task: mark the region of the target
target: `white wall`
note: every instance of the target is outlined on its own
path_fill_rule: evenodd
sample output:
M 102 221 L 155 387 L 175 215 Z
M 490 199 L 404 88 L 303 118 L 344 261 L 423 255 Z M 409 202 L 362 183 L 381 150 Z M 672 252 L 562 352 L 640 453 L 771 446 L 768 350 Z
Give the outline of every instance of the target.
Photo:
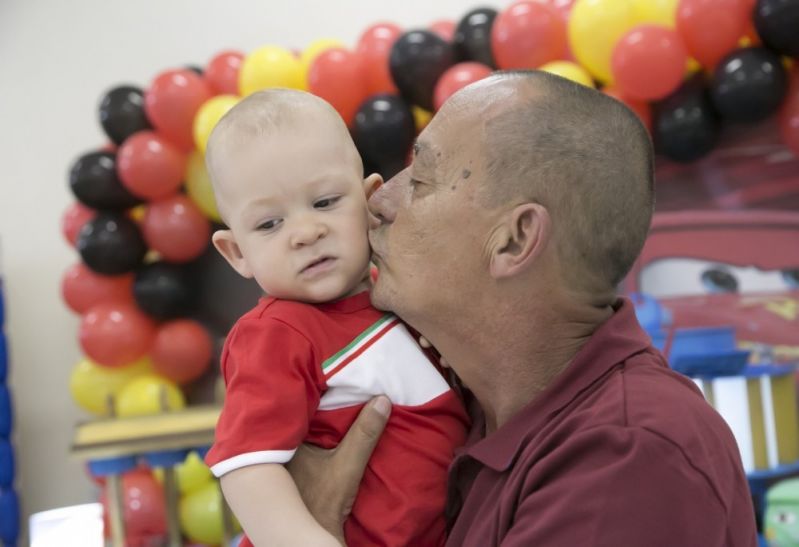
M 76 336 L 78 321 L 60 301 L 59 286 L 62 271 L 78 259 L 60 236 L 60 215 L 72 201 L 65 175 L 74 157 L 106 142 L 97 122 L 96 106 L 103 91 L 115 84 L 129 82 L 143 87 L 161 70 L 190 63 L 202 65 L 216 52 L 229 47 L 247 51 L 268 43 L 300 48 L 318 37 L 336 37 L 352 45 L 363 28 L 379 20 L 391 20 L 405 27 L 419 27 L 439 18 L 456 19 L 477 3 L 467 0 L 407 0 L 384 2 L 357 0 L 311 1 L 211 0 L 0 0 L 0 236 L 11 354 L 11 385 L 15 394 L 18 479 L 25 514 L 92 499 L 95 493 L 78 462 L 68 460 L 67 454 L 74 424 L 83 417 L 70 399 L 67 384 L 71 367 L 80 356 Z

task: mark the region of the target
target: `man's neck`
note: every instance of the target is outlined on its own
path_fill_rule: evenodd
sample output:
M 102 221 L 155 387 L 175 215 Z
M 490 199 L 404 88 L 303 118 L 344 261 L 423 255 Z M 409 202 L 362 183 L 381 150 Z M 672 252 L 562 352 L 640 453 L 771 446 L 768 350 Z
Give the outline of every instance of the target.
M 480 403 L 486 418 L 486 434 L 498 428 L 514 415 L 537 398 L 571 362 L 574 357 L 600 324 L 610 317 L 614 310 L 609 306 L 595 306 L 548 299 L 532 310 L 525 306 L 491 306 L 502 313 L 487 314 L 484 322 L 471 328 L 461 325 L 461 331 L 431 333 L 430 339 Z

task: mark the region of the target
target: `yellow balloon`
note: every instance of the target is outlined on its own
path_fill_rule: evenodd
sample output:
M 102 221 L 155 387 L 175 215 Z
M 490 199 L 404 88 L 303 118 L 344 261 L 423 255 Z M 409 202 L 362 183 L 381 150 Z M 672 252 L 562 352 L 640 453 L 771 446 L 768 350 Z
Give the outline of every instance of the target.
M 234 95 L 220 95 L 206 101 L 197 112 L 193 121 L 193 136 L 196 147 L 204 154 L 207 142 L 211 132 L 219 121 L 231 108 L 237 104 L 240 98 Z
M 347 47 L 340 40 L 329 38 L 322 38 L 314 41 L 305 48 L 300 57 L 300 62 L 302 67 L 303 83 L 302 89 L 308 89 L 308 75 L 311 65 L 318 55 L 329 49 L 336 48 L 343 48 Z
M 70 378 L 70 391 L 73 398 L 82 409 L 99 416 L 110 416 L 110 408 L 109 403 L 129 382 L 138 377 L 152 372 L 152 364 L 149 358 L 144 358 L 125 366 L 119 367 L 108 367 L 99 365 L 88 359 L 84 358 L 74 365 Z
M 635 25 L 644 24 L 654 24 L 668 27 L 674 29 L 676 26 L 676 15 L 678 0 L 632 0 L 633 18 Z
M 146 374 L 131 381 L 121 390 L 116 398 L 115 410 L 118 417 L 126 417 L 161 414 L 166 411 L 179 410 L 185 407 L 185 399 L 183 394 L 177 386 L 169 380 L 154 374 Z
M 221 508 L 222 500 L 221 494 L 216 481 L 211 481 L 192 492 L 183 496 L 179 503 L 179 518 L 182 531 L 191 541 L 206 544 L 220 544 L 223 538 L 223 529 Z M 234 517 L 234 527 L 236 532 L 240 531 L 240 526 Z
M 197 490 L 206 484 L 212 481 L 213 476 L 210 470 L 196 452 L 190 452 L 185 461 L 175 467 L 175 471 L 179 492 L 182 494 L 187 494 Z M 162 468 L 156 468 L 151 470 L 158 483 L 163 483 L 163 477 L 164 473 Z
M 196 452 L 190 452 L 185 461 L 176 467 L 177 480 L 179 489 L 182 494 L 187 494 L 195 491 L 212 481 L 213 476 L 209 468 L 199 456 Z
M 632 6 L 628 0 L 577 0 L 573 6 L 569 19 L 568 28 L 569 40 L 572 51 L 579 63 L 589 71 L 594 77 L 607 84 L 612 83 L 611 60 L 613 49 L 621 37 L 634 26 L 635 22 Z
M 196 149 L 190 156 L 187 164 L 186 177 L 186 190 L 189 197 L 208 218 L 216 222 L 221 222 L 221 218 L 217 208 L 210 177 L 207 171 L 203 154 Z
M 554 61 L 541 66 L 539 69 L 568 79 L 588 87 L 595 87 L 593 80 L 588 72 L 580 66 L 575 63 L 566 61 Z
M 432 113 L 420 107 L 414 105 L 411 107 L 417 134 L 418 133 L 421 132 L 429 123 L 432 118 Z
M 246 96 L 263 89 L 275 87 L 302 89 L 304 84 L 304 74 L 301 62 L 291 51 L 277 46 L 263 46 L 246 56 L 240 68 L 239 77 L 239 91 L 242 96 Z

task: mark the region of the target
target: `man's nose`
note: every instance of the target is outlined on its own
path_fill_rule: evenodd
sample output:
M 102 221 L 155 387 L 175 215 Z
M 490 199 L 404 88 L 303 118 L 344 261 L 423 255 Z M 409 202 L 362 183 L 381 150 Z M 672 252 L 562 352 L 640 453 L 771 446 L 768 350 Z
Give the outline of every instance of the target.
M 314 219 L 304 219 L 296 223 L 292 231 L 290 243 L 293 248 L 298 248 L 312 244 L 327 235 L 328 229 L 325 224 Z
M 378 228 L 382 224 L 389 224 L 393 222 L 396 216 L 397 209 L 401 199 L 403 191 L 407 189 L 410 177 L 408 167 L 395 176 L 373 193 L 368 202 L 370 215 L 370 229 Z

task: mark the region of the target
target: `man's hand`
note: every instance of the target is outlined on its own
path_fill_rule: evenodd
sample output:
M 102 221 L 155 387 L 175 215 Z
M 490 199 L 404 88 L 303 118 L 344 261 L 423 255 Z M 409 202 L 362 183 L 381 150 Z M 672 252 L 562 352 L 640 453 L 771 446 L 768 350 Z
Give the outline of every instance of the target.
M 422 348 L 436 350 L 433 346 L 425 337 L 420 335 L 418 340 L 419 344 Z M 439 355 L 439 365 L 444 368 L 449 368 L 449 365 L 445 358 L 436 351 L 436 355 Z
M 364 407 L 346 435 L 335 449 L 327 450 L 307 444 L 301 445 L 287 467 L 307 508 L 319 524 L 343 543 L 343 525 L 353 506 L 365 468 L 386 424 L 391 411 L 391 403 L 386 396 L 377 396 Z

